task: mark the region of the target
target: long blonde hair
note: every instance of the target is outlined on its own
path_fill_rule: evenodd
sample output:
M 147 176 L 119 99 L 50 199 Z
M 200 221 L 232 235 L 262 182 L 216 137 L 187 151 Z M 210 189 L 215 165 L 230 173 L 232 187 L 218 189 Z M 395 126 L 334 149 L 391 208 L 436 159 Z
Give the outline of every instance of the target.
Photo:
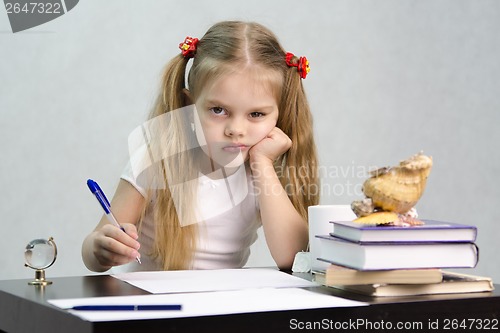
M 292 147 L 275 162 L 275 169 L 281 182 L 294 206 L 303 218 L 307 220 L 307 206 L 318 204 L 319 200 L 316 149 L 313 136 L 312 118 L 299 73 L 295 67 L 288 67 L 285 61 L 285 52 L 272 32 L 260 24 L 235 21 L 226 21 L 214 24 L 198 42 L 195 56 L 188 77 L 188 88 L 185 84 L 185 76 L 188 60 L 180 54 L 172 59 L 167 65 L 162 78 L 161 91 L 150 115 L 150 119 L 160 116 L 183 107 L 189 104 L 184 91 L 187 87 L 194 101 L 202 94 L 202 90 L 217 79 L 241 66 L 256 66 L 270 73 L 268 80 L 277 98 L 279 110 L 277 125 L 292 141 Z M 182 225 L 180 218 L 192 219 L 191 209 L 196 195 L 196 189 L 186 186 L 174 193 L 168 185 L 163 188 L 150 191 L 146 202 L 154 201 L 154 205 L 146 207 L 143 216 L 147 210 L 152 210 L 155 222 L 155 238 L 152 256 L 159 258 L 164 270 L 185 269 L 190 267 L 196 247 L 197 228 L 196 224 Z M 169 128 L 177 137 L 159 135 L 161 143 L 155 149 L 165 149 L 178 152 L 175 157 L 156 164 L 155 181 L 168 183 L 169 173 L 181 172 L 176 177 L 179 181 L 195 179 L 194 157 L 182 142 L 182 138 L 191 140 L 185 130 L 186 119 L 177 119 Z M 182 200 L 182 213 L 174 204 L 174 200 Z

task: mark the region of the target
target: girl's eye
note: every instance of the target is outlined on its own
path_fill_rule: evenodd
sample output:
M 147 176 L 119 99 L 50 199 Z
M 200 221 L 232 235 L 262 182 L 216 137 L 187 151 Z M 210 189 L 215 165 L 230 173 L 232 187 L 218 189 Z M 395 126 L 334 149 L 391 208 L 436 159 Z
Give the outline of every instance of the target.
M 264 113 L 258 112 L 253 112 L 249 115 L 253 118 L 257 118 L 265 116 L 264 115 Z
M 213 107 L 209 109 L 209 111 L 216 115 L 223 115 L 227 114 L 226 110 L 224 108 L 220 107 Z

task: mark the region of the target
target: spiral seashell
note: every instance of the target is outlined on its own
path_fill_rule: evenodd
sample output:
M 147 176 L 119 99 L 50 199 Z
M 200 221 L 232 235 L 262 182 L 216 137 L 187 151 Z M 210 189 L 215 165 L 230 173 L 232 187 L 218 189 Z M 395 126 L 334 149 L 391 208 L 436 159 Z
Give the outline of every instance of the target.
M 374 206 L 384 211 L 389 211 L 401 214 L 408 212 L 418 201 L 421 197 L 425 189 L 427 179 L 432 167 L 432 158 L 421 153 L 419 153 L 406 160 L 400 162 L 399 166 L 379 169 L 372 173 L 371 178 L 367 179 L 363 185 L 363 191 L 367 198 L 371 198 Z

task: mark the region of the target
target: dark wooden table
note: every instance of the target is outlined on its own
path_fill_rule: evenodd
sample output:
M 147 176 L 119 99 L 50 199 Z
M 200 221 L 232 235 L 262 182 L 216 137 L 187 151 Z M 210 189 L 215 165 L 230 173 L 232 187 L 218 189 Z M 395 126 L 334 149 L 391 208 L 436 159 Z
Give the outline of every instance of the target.
M 16 333 L 43 332 L 83 333 L 98 332 L 117 332 L 121 333 L 134 332 L 267 332 L 328 331 L 369 332 L 399 331 L 414 332 L 473 332 L 477 331 L 500 332 L 500 286 L 496 285 L 495 292 L 482 293 L 422 296 L 417 297 L 375 298 L 358 295 L 326 287 L 308 288 L 314 291 L 370 303 L 371 306 L 264 312 L 183 318 L 97 322 L 88 322 L 46 302 L 50 299 L 55 299 L 148 294 L 144 291 L 107 275 L 52 278 L 53 284 L 45 287 L 28 286 L 28 280 L 0 280 L 0 331 Z

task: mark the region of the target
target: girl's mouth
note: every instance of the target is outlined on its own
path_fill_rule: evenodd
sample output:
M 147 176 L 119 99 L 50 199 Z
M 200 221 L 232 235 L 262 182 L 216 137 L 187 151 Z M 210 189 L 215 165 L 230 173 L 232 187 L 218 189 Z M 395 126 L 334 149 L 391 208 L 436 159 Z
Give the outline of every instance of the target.
M 249 149 L 249 146 L 242 144 L 231 144 L 233 145 L 224 146 L 223 149 L 224 151 L 234 153 L 234 152 L 239 153 L 237 152 L 245 151 Z

